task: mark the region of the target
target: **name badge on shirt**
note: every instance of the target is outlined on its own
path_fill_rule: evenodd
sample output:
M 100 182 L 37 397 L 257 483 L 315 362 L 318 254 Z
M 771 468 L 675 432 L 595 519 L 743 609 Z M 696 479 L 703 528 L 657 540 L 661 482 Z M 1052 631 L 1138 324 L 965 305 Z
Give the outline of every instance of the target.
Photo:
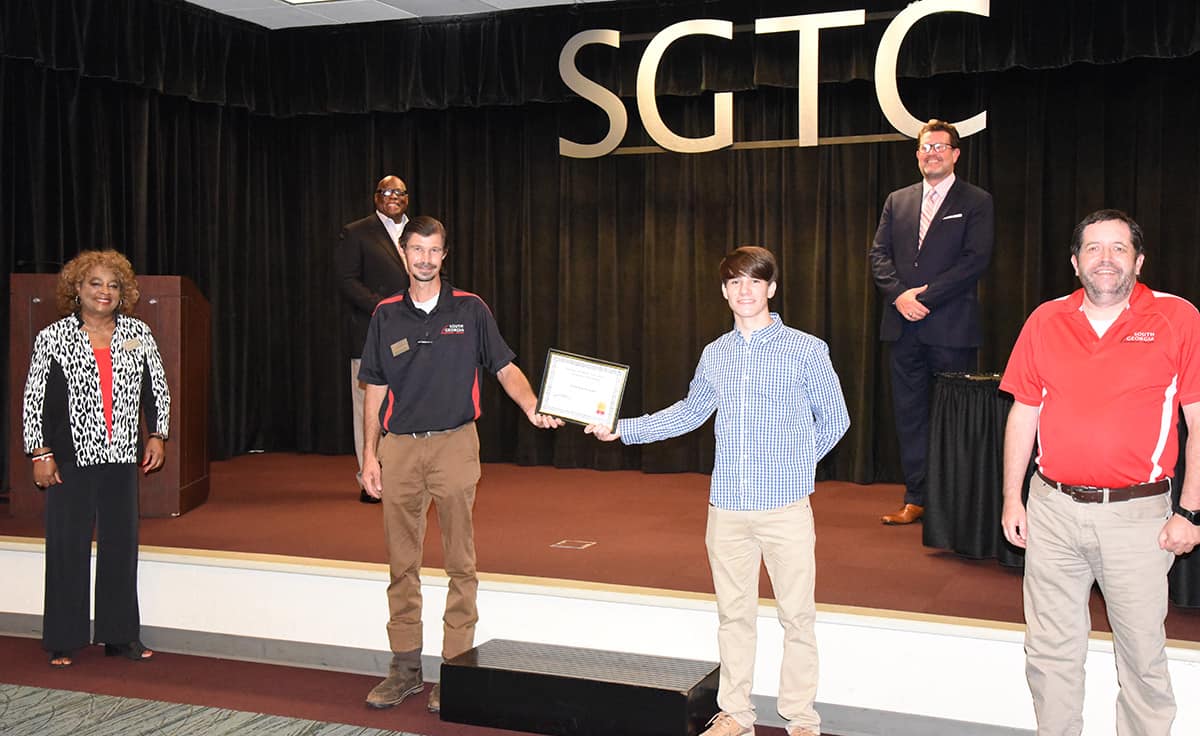
M 135 350 L 141 346 L 141 341 L 137 338 L 129 338 L 123 342 L 121 346 L 127 353 Z
M 393 357 L 401 355 L 409 350 L 409 344 L 407 338 L 404 338 L 397 342 L 393 343 L 390 347 Z

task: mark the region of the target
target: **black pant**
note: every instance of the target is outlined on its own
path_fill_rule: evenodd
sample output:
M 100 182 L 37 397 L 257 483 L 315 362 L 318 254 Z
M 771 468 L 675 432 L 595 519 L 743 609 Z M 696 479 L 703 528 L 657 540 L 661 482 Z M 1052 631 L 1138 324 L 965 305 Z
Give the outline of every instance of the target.
M 924 506 L 929 444 L 929 419 L 933 381 L 936 374 L 942 372 L 962 372 L 974 370 L 976 366 L 977 347 L 948 347 L 923 344 L 918 338 L 918 328 L 912 324 L 906 324 L 900 339 L 892 344 L 891 355 L 892 390 L 895 422 L 906 489 L 904 503 Z
M 121 644 L 139 639 L 140 622 L 137 598 L 138 530 L 138 485 L 136 464 L 127 463 L 79 467 L 65 465 L 59 468 L 63 483 L 49 487 L 46 493 L 46 572 L 43 629 L 43 647 L 48 651 L 74 651 L 89 643 L 89 600 L 91 545 L 94 526 L 97 539 L 95 613 L 95 642 Z

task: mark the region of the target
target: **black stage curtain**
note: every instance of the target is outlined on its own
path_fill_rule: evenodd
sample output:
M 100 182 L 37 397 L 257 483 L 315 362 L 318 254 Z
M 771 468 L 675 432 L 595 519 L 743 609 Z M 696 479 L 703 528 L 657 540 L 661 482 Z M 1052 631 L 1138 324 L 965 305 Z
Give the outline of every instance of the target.
M 623 414 L 659 409 L 684 395 L 701 347 L 731 325 L 714 270 L 720 256 L 736 243 L 759 242 L 778 252 L 784 270 L 776 304 L 787 322 L 827 339 L 851 409 L 853 427 L 825 469 L 830 477 L 865 482 L 896 477 L 884 351 L 875 338 L 878 306 L 865 258 L 884 196 L 916 178 L 912 142 L 677 155 L 613 156 L 589 162 L 557 157 L 556 137 L 587 126 L 594 110 L 580 103 L 468 110 L 275 119 L 4 59 L 0 73 L 4 162 L 0 180 L 3 257 L 11 270 L 49 270 L 82 247 L 112 245 L 128 252 L 140 273 L 177 273 L 193 278 L 214 305 L 213 446 L 220 458 L 252 449 L 346 452 L 350 449 L 338 296 L 329 270 L 332 239 L 341 223 L 369 212 L 368 191 L 382 171 L 399 171 L 413 190 L 412 212 L 436 214 L 450 226 L 450 278 L 487 299 L 527 373 L 537 382 L 546 348 L 553 346 L 626 362 L 634 366 Z M 1127 208 L 1146 227 L 1149 251 L 1144 280 L 1197 301 L 1200 201 L 1196 95 L 1182 93 L 1200 73 L 1200 57 L 1044 72 L 1018 71 L 913 82 L 905 93 L 915 106 L 953 115 L 987 107 L 990 129 L 965 142 L 959 173 L 994 192 L 999 214 L 996 260 L 982 288 L 987 336 L 979 367 L 999 370 L 1026 314 L 1040 301 L 1074 288 L 1065 242 L 1080 214 L 1105 205 Z M 571 428 L 551 435 L 527 428 L 493 382 L 488 384 L 482 429 L 486 459 L 592 467 L 640 467 L 650 471 L 707 470 L 711 463 L 711 430 L 643 449 L 600 446 Z M 786 137 L 795 126 L 791 92 L 763 90 L 736 98 L 738 140 Z M 852 83 L 824 89 L 824 129 L 877 130 L 871 85 Z M 664 99 L 670 123 L 700 135 L 710 108 L 704 99 Z
M 549 346 L 595 355 L 633 365 L 623 415 L 659 409 L 684 395 L 701 347 L 731 326 L 714 271 L 721 255 L 739 243 L 761 243 L 779 254 L 784 272 L 775 305 L 788 323 L 827 339 L 850 406 L 853 427 L 823 468 L 823 476 L 863 482 L 898 478 L 884 352 L 877 339 L 878 304 L 865 258 L 885 194 L 917 179 L 912 142 L 573 160 L 557 156 L 557 136 L 583 140 L 596 133 L 598 111 L 582 101 L 410 111 L 282 117 L 256 114 L 243 105 L 199 102 L 154 85 L 101 78 L 8 55 L 0 59 L 0 260 L 8 271 L 53 271 L 82 247 L 113 246 L 128 253 L 140 274 L 181 274 L 194 280 L 213 304 L 213 456 L 224 457 L 254 449 L 338 453 L 352 451 L 338 297 L 331 273 L 331 243 L 341 224 L 370 212 L 369 192 L 382 173 L 398 172 L 413 190 L 411 212 L 438 215 L 450 228 L 449 278 L 486 298 L 535 386 Z M 965 142 L 958 173 L 994 193 L 997 205 L 997 257 L 981 289 L 987 331 L 979 368 L 999 371 L 1026 315 L 1039 302 L 1075 288 L 1065 242 L 1080 215 L 1106 205 L 1130 210 L 1147 232 L 1146 283 L 1199 301 L 1200 141 L 1195 133 L 1200 55 L 1044 70 L 1017 69 L 906 80 L 901 89 L 914 114 L 959 119 L 986 107 L 990 127 Z M 572 427 L 552 434 L 528 428 L 494 382 L 485 383 L 484 459 L 566 466 L 706 471 L 712 467 L 712 429 L 642 449 L 598 444 Z M 735 95 L 735 140 L 785 139 L 795 135 L 795 90 L 764 88 Z M 822 85 L 822 136 L 886 132 L 869 80 Z M 667 122 L 687 136 L 710 133 L 711 96 L 661 98 Z M 632 120 L 627 145 L 648 142 Z M 54 48 L 69 48 L 72 35 L 60 30 Z M 7 342 L 8 304 L 3 300 L 0 324 Z M 19 397 L 4 396 L 8 412 L 20 411 Z M 1170 34 L 1180 47 L 1197 32 Z M 18 41 L 6 30 L 5 48 Z
M 797 78 L 798 41 L 796 33 L 755 35 L 754 19 L 866 8 L 865 26 L 822 30 L 819 78 L 825 83 L 872 79 L 876 47 L 891 18 L 911 0 L 671 0 L 601 3 L 449 18 L 270 31 L 176 0 L 8 0 L 0 5 L 0 56 L 30 60 L 37 66 L 126 83 L 157 92 L 278 117 L 306 114 L 393 112 L 561 101 L 571 95 L 558 78 L 558 54 L 566 40 L 581 30 L 607 28 L 623 31 L 621 50 L 593 46 L 580 54 L 580 68 L 626 98 L 633 95 L 637 66 L 649 36 L 678 21 L 702 18 L 729 20 L 740 28 L 733 40 L 688 38 L 671 47 L 658 74 L 658 93 L 689 96 L 708 91 L 794 86 Z M 951 12 L 925 18 L 907 36 L 897 67 L 900 77 L 1064 67 L 1076 63 L 1110 64 L 1141 57 L 1176 58 L 1200 52 L 1200 10 L 1192 0 L 1005 0 L 991 3 L 989 18 Z

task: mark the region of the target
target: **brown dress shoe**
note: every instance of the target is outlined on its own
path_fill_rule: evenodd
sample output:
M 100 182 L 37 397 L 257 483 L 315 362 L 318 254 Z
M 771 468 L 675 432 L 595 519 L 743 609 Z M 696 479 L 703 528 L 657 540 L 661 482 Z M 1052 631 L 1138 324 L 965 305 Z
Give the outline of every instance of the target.
M 882 523 L 886 525 L 903 525 L 910 524 L 918 520 L 923 516 L 924 510 L 923 506 L 912 504 L 906 504 L 897 512 L 883 515 L 881 518 Z
M 440 683 L 433 685 L 427 700 L 427 711 L 431 713 L 440 713 Z

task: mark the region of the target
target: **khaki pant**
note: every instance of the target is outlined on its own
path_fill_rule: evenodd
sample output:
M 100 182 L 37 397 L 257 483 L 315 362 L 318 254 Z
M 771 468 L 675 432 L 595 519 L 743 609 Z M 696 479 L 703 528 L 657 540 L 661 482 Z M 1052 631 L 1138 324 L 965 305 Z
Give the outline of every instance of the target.
M 751 695 L 757 640 L 758 588 L 760 561 L 765 563 L 776 596 L 778 619 L 785 632 L 777 711 L 792 725 L 819 732 L 820 719 L 814 708 L 818 677 L 818 658 L 815 634 L 815 530 L 808 498 L 781 508 L 765 511 L 729 511 L 710 506 L 707 523 L 706 542 L 719 614 L 718 640 L 721 666 L 717 705 L 747 728 L 756 721 Z
M 1024 582 L 1024 608 L 1026 623 L 1026 671 L 1038 724 L 1037 736 L 1077 736 L 1083 729 L 1084 667 L 1091 624 L 1088 603 L 1093 582 L 1099 582 L 1112 628 L 1120 692 L 1116 704 L 1116 733 L 1120 736 L 1169 736 L 1176 711 L 1167 665 L 1164 622 L 1168 603 L 1167 574 L 1175 555 L 1159 548 L 1157 538 L 1171 511 L 1169 494 L 1110 504 L 1079 504 L 1035 475 L 1031 481 L 1027 512 L 1028 536 Z
M 450 580 L 445 607 L 442 658 L 448 659 L 472 648 L 478 615 L 476 600 L 478 587 L 472 515 L 477 483 L 480 477 L 479 442 L 474 422 L 454 430 L 425 437 L 390 434 L 381 437 L 379 449 L 383 484 L 382 507 L 388 549 L 391 581 L 388 588 L 390 618 L 387 626 L 391 651 L 399 653 L 422 649 L 422 598 L 419 578 L 427 514 L 431 501 L 436 507 L 441 531 L 445 570 Z

